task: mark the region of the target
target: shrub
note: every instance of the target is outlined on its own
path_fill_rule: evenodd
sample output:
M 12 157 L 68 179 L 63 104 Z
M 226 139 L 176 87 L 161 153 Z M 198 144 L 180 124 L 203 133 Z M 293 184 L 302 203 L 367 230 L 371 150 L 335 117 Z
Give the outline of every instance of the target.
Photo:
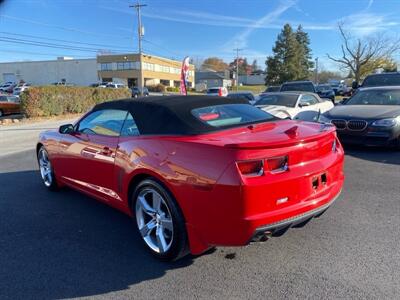
M 180 91 L 179 87 L 168 87 L 165 89 L 169 92 L 179 92 Z
M 82 113 L 87 111 L 97 104 L 106 101 L 131 97 L 131 91 L 128 89 L 116 89 L 100 88 L 80 87 L 58 86 L 43 86 L 39 87 L 32 87 L 21 94 L 21 102 L 22 108 L 27 117 L 43 117 L 60 115 L 70 113 Z
M 147 87 L 150 92 L 165 92 L 166 88 L 163 84 L 159 84 L 150 86 Z

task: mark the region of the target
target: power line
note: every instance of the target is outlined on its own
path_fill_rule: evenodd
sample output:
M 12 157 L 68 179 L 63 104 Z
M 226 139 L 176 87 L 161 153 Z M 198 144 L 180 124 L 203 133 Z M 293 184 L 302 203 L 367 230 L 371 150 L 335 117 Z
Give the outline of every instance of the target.
M 19 44 L 35 46 L 49 48 L 62 49 L 78 51 L 83 52 L 98 52 L 101 50 L 107 50 L 115 52 L 119 52 L 121 50 L 113 49 L 103 49 L 95 48 L 81 47 L 62 44 L 48 43 L 31 40 L 22 39 L 5 37 L 0 37 L 0 41 L 2 42 L 15 44 Z
M 170 53 L 171 54 L 173 54 L 175 56 L 179 56 L 183 55 L 176 52 L 170 50 L 160 45 L 143 38 L 142 40 L 147 43 L 156 47 Z
M 0 14 L 0 17 L 17 21 L 36 25 L 53 28 L 66 31 L 75 32 L 88 35 L 97 36 L 110 37 L 126 39 L 131 39 L 131 37 L 126 37 L 118 36 L 114 34 L 108 34 L 86 31 L 74 28 L 62 26 L 51 24 L 41 22 L 13 16 L 8 15 Z
M 61 42 L 75 44 L 86 45 L 90 46 L 109 47 L 114 47 L 115 45 L 98 44 L 94 43 L 89 43 L 78 41 L 67 40 L 50 38 L 41 36 L 32 35 L 16 33 L 0 31 L 0 34 L 2 34 L 14 36 L 26 37 L 31 38 L 44 40 Z M 128 49 L 130 48 L 124 47 L 119 47 L 117 48 L 129 50 Z
M 0 50 L 0 52 L 5 53 L 10 53 L 10 52 L 14 53 L 27 54 L 37 56 L 62 56 L 66 54 L 60 54 L 39 52 L 23 51 L 16 49 L 8 49 L 6 50 Z M 93 58 L 93 56 L 86 56 L 78 55 L 74 55 L 74 57 L 83 58 Z

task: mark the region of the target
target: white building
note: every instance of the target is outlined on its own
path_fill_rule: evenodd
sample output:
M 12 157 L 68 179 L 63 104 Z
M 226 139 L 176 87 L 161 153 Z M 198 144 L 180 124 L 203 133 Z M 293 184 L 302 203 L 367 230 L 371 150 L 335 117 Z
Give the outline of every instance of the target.
M 83 59 L 74 59 L 66 57 L 60 57 L 56 60 L 42 61 L 10 62 L 0 63 L 0 82 L 13 82 L 17 83 L 21 80 L 33 85 L 47 85 L 64 80 L 68 83 L 82 86 L 86 86 L 99 81 L 97 69 L 97 58 Z

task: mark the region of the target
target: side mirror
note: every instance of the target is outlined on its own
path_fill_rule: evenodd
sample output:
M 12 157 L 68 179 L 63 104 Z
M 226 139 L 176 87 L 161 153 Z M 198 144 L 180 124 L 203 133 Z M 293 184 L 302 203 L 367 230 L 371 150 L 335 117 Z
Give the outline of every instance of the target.
M 59 128 L 59 133 L 64 134 L 70 134 L 74 132 L 74 126 L 71 124 L 64 124 L 66 125 L 61 125 Z
M 354 89 L 354 90 L 358 88 L 359 87 L 358 82 L 354 81 L 352 83 L 352 89 Z
M 310 106 L 310 103 L 306 102 L 302 103 L 299 103 L 299 107 L 305 107 Z

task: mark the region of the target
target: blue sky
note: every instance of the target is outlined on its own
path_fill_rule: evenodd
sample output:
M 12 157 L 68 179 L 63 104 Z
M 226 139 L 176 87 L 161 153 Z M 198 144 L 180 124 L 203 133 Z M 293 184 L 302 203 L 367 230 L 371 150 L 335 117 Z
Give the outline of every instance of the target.
M 257 59 L 259 65 L 263 67 L 266 56 L 270 54 L 277 35 L 284 24 L 288 22 L 294 27 L 301 23 L 309 34 L 314 57 L 318 57 L 324 69 L 337 69 L 336 65 L 326 58 L 326 53 L 333 55 L 340 55 L 340 39 L 337 29 L 338 22 L 342 22 L 354 37 L 365 37 L 381 34 L 392 36 L 400 36 L 400 0 L 392 0 L 246 0 L 141 0 L 141 3 L 149 5 L 142 10 L 145 39 L 143 46 L 145 52 L 180 59 L 187 55 L 198 61 L 210 56 L 218 56 L 229 62 L 234 58 L 234 48 L 243 48 L 241 54 L 250 60 Z M 98 49 L 124 52 L 137 51 L 136 16 L 134 9 L 127 7 L 137 1 L 118 0 L 4 0 L 0 7 L 0 61 L 42 60 L 55 58 L 57 56 L 94 57 Z M 54 48 L 29 45 L 35 43 L 50 43 Z M 61 49 L 66 45 L 80 49 Z

